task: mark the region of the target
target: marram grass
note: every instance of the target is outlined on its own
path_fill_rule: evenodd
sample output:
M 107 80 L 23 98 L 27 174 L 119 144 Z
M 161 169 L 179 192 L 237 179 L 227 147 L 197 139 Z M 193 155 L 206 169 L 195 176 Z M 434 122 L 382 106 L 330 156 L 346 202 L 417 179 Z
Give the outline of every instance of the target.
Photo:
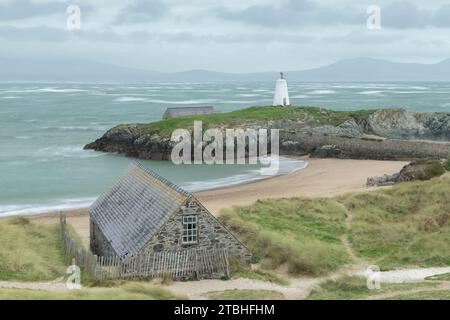
M 59 225 L 43 225 L 35 224 L 24 218 L 11 218 L 7 219 L 0 219 L 0 280 L 38 281 L 53 280 L 63 275 L 66 269 L 66 259 L 64 256 L 60 238 Z
M 355 254 L 369 263 L 379 265 L 383 270 L 410 267 L 450 266 L 450 175 L 447 174 L 429 181 L 405 183 L 383 190 L 349 194 L 329 199 L 310 199 L 300 198 L 259 201 L 252 205 L 223 211 L 220 218 L 252 251 L 256 262 L 260 262 L 263 269 L 276 270 L 281 266 L 287 267 L 288 272 L 294 275 L 321 275 L 336 270 L 350 262 L 348 255 L 340 240 L 341 235 L 347 234 Z M 350 229 L 345 228 L 345 214 L 352 214 L 353 218 Z

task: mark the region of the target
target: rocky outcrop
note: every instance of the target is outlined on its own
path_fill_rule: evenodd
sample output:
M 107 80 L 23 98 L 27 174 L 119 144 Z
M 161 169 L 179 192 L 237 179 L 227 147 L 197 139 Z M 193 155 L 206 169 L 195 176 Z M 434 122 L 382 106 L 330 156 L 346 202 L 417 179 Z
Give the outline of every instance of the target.
M 317 123 L 309 121 L 307 117 L 301 120 L 287 118 L 263 121 L 251 121 L 243 118 L 241 123 L 232 122 L 232 128 L 255 128 L 280 129 L 280 148 L 282 153 L 300 155 L 310 154 L 314 157 L 327 158 L 331 157 L 336 158 L 407 160 L 427 157 L 448 158 L 450 154 L 450 113 L 414 113 L 401 109 L 381 109 L 374 112 L 368 113 L 366 117 L 343 118 L 342 122 L 336 124 L 336 119 L 324 119 Z M 145 131 L 138 125 L 121 125 L 109 130 L 99 139 L 84 148 L 100 151 L 121 153 L 131 157 L 146 159 L 169 160 L 173 144 L 168 136 L 164 136 L 158 131 Z M 328 113 L 324 111 L 318 115 L 325 118 Z M 226 122 L 223 127 L 227 127 Z
M 390 186 L 395 184 L 399 182 L 399 178 L 400 174 L 396 173 L 397 174 L 390 175 L 386 174 L 380 177 L 369 177 L 366 184 L 368 187 L 383 186 Z
M 384 137 L 392 139 L 405 139 L 410 140 L 414 139 L 435 140 L 450 140 L 450 114 L 446 113 L 412 113 L 402 109 L 381 109 L 374 113 L 368 117 L 366 130 L 370 131 L 375 134 Z
M 131 157 L 143 159 L 164 160 L 169 160 L 173 144 L 170 140 L 161 138 L 160 136 L 156 134 L 146 135 L 141 133 L 135 125 L 131 125 L 127 126 L 119 126 L 109 130 L 99 139 L 85 146 L 84 148 L 98 151 L 119 153 Z
M 393 185 L 399 183 L 418 180 L 428 180 L 435 177 L 439 176 L 445 173 L 446 169 L 445 164 L 438 159 L 426 159 L 422 160 L 418 160 L 414 161 L 403 167 L 401 171 L 392 175 L 386 175 L 379 177 L 371 177 L 367 179 L 367 186 L 371 187 L 378 186 L 388 186 Z
M 324 146 L 317 147 L 313 149 L 310 153 L 311 157 L 318 158 L 341 158 L 344 156 L 344 152 L 336 145 L 322 145 Z
M 349 119 L 337 126 L 328 125 L 310 128 L 305 129 L 304 132 L 317 133 L 326 135 L 330 135 L 343 137 L 358 138 L 364 134 L 364 130 L 362 126 L 357 123 L 354 119 Z

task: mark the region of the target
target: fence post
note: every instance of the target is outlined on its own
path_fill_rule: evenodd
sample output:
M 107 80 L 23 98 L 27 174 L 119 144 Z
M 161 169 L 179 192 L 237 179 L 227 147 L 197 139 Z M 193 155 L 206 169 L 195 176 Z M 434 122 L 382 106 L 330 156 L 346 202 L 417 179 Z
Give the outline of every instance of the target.
M 199 280 L 199 271 L 198 254 L 197 249 L 194 249 L 194 272 L 196 280 Z
M 229 278 L 231 277 L 229 267 L 228 250 L 227 248 L 224 248 L 224 255 L 226 270 L 226 277 Z

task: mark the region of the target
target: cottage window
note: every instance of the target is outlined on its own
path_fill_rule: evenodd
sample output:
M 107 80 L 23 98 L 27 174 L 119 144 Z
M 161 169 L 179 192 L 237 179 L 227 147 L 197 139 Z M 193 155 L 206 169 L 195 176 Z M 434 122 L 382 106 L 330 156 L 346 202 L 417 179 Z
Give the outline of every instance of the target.
M 198 227 L 197 229 L 198 220 L 197 216 L 193 215 L 189 215 L 187 216 L 183 216 L 183 227 L 182 244 L 192 244 L 197 243 L 198 239 Z

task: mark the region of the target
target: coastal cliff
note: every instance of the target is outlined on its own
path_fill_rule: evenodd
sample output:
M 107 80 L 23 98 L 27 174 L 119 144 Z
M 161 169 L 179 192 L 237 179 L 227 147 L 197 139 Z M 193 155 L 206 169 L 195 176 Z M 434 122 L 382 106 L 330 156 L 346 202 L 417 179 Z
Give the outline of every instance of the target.
M 336 111 L 312 107 L 253 107 L 232 112 L 198 116 L 188 116 L 146 124 L 129 124 L 117 126 L 109 130 L 99 139 L 85 146 L 86 149 L 108 152 L 116 152 L 132 157 L 144 159 L 168 160 L 174 143 L 170 141 L 172 131 L 181 127 L 192 131 L 194 119 L 203 121 L 203 129 L 211 128 L 280 129 L 280 150 L 282 154 L 309 155 L 313 157 L 325 157 L 386 160 L 399 159 L 406 160 L 427 157 L 447 158 L 450 154 L 450 113 L 414 113 L 401 109 L 390 109 L 347 111 Z

